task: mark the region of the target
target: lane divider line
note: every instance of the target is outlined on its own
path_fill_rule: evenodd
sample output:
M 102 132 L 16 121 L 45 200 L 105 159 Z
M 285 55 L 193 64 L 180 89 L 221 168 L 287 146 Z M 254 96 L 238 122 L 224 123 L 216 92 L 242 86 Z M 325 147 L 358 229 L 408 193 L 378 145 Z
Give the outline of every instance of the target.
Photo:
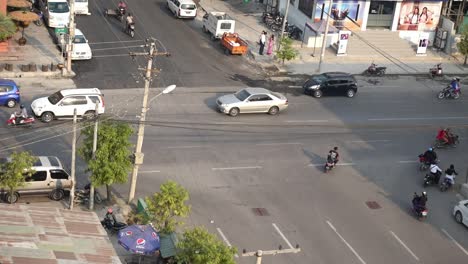
M 250 169 L 262 169 L 262 166 L 249 166 L 247 167 L 232 167 L 216 168 L 212 168 L 212 170 L 233 170 Z
M 419 259 L 407 245 L 392 231 L 389 231 L 396 240 L 410 253 L 413 257 L 414 258 L 418 261 L 419 261 Z
M 302 145 L 302 143 L 296 142 L 285 142 L 283 143 L 259 143 L 255 145 L 260 146 L 269 146 L 286 145 Z
M 232 248 L 232 245 L 231 244 L 224 234 L 220 228 L 216 228 L 218 232 L 222 238 L 226 245 Z M 238 258 L 238 254 L 236 252 L 235 257 Z
M 366 119 L 369 121 L 402 121 L 421 120 L 445 120 L 449 119 L 453 120 L 464 119 L 468 119 L 468 116 L 463 116 L 459 117 L 413 117 L 403 118 L 405 117 L 399 118 L 372 118 Z
M 419 161 L 413 160 L 405 160 L 401 161 L 398 161 L 398 163 L 419 163 Z
M 351 251 L 357 258 L 362 264 L 366 264 L 366 263 L 361 257 L 354 249 L 341 235 L 332 224 L 329 220 L 326 221 L 329 226 L 336 234 L 342 241 Z
M 139 173 L 144 173 L 142 174 L 147 173 L 158 173 L 161 171 L 157 170 L 150 170 L 148 171 L 139 171 Z
M 204 146 L 199 145 L 195 145 L 193 146 L 175 146 L 165 147 L 168 149 L 183 149 L 198 148 L 203 148 Z
M 353 143 L 371 143 L 386 142 L 390 142 L 390 140 L 357 140 L 353 141 L 348 141 L 346 142 Z
M 444 234 L 450 239 L 451 239 L 453 243 L 455 243 L 456 247 L 457 245 L 463 253 L 468 256 L 468 251 L 455 240 L 445 229 L 441 229 Z
M 329 122 L 329 120 L 287 120 L 283 122 L 290 123 L 295 123 L 310 122 L 310 123 L 317 122 Z
M 274 223 L 272 223 L 273 226 L 276 230 L 279 235 L 280 235 L 290 248 L 290 249 L 294 249 L 293 245 L 290 242 L 280 230 L 276 224 Z
M 336 166 L 352 166 L 356 164 L 354 163 L 340 163 L 336 164 Z M 325 166 L 325 163 L 321 164 L 310 164 L 307 166 L 311 167 L 314 167 Z

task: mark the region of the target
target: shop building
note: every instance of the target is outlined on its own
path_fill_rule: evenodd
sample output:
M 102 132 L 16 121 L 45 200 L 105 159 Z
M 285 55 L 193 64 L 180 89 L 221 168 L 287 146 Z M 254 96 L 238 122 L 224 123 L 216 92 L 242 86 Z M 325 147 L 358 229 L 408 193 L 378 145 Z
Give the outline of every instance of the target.
M 430 43 L 434 40 L 435 32 L 441 18 L 441 12 L 443 7 L 444 1 L 425 1 L 389 0 L 374 1 L 346 0 L 333 1 L 330 20 L 331 25 L 339 29 L 346 29 L 356 32 L 369 30 L 398 31 L 400 37 L 416 44 L 419 40 L 419 36 L 421 32 L 428 32 Z M 306 23 L 311 24 L 326 20 L 329 7 L 329 0 L 289 0 L 290 4 L 288 14 L 288 21 L 293 24 L 301 28 L 307 30 Z M 286 6 L 287 0 L 279 0 L 279 11 L 284 14 Z

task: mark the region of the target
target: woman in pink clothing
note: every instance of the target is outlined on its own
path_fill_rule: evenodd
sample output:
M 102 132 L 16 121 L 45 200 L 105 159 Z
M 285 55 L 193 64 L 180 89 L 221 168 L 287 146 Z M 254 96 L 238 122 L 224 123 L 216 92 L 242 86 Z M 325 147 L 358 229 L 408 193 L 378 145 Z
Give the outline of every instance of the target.
M 273 34 L 272 34 L 269 39 L 267 51 L 267 55 L 271 55 L 273 52 L 275 43 L 275 39 Z

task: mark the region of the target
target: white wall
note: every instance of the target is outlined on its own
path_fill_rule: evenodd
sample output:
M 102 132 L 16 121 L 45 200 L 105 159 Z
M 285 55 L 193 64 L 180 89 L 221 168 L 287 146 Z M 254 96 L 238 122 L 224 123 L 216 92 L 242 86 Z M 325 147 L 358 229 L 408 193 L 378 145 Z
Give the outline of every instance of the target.
M 363 21 L 361 27 L 361 31 L 366 31 L 367 27 L 367 23 L 370 7 L 370 1 L 366 1 L 363 10 L 364 14 L 363 15 Z

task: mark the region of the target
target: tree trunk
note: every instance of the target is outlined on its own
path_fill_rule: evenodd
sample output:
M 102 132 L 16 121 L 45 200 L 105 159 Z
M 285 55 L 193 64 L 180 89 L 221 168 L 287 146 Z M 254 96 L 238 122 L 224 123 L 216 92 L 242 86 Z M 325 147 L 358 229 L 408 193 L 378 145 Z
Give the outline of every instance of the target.
M 467 61 L 468 55 L 465 55 L 464 61 L 464 65 L 468 64 L 467 63 Z
M 106 185 L 107 195 L 106 197 L 108 201 L 111 201 L 111 195 L 110 186 L 108 185 Z

